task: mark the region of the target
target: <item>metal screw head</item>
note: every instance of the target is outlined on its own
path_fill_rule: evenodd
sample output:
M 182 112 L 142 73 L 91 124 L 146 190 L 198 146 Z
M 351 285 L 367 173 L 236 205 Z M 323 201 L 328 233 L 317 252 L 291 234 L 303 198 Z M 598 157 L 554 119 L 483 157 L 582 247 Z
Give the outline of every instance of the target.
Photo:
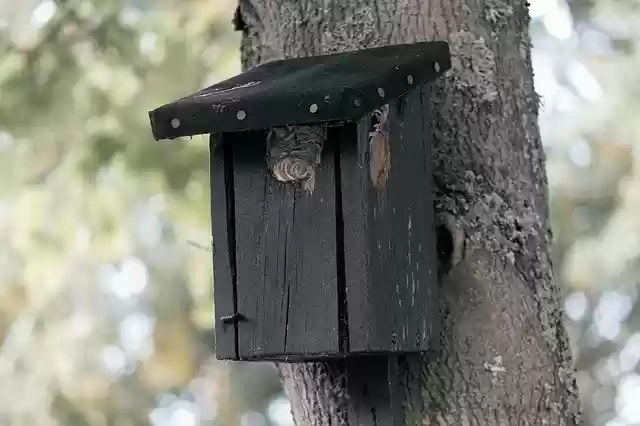
M 440 72 L 440 64 L 437 62 L 435 62 L 434 65 L 434 69 L 436 72 Z
M 171 126 L 175 129 L 177 129 L 180 125 L 181 124 L 179 119 L 177 118 L 173 118 L 171 121 Z
M 236 115 L 237 119 L 240 120 L 244 120 L 246 117 L 246 112 L 242 110 L 239 110 Z
M 377 89 L 377 91 L 380 97 L 385 97 L 385 90 L 381 87 Z
M 414 77 L 412 75 L 408 75 L 407 78 L 408 85 L 409 84 L 413 84 L 414 82 Z
M 359 99 L 355 99 L 353 102 L 353 103 L 356 107 L 360 107 L 362 105 L 362 101 Z
M 316 113 L 318 110 L 318 105 L 314 103 L 315 104 L 311 104 L 309 110 L 312 113 Z

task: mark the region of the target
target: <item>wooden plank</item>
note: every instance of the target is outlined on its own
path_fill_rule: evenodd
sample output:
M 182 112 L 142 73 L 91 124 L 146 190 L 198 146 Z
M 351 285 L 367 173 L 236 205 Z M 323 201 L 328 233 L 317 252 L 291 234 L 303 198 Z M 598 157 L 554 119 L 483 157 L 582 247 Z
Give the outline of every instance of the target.
M 245 140 L 234 143 L 234 164 L 236 223 L 237 234 L 238 300 L 239 310 L 247 320 L 239 324 L 239 358 L 244 359 L 259 357 L 274 352 L 281 352 L 284 346 L 285 313 L 287 303 L 285 282 L 276 275 L 285 267 L 285 248 L 293 201 L 293 195 L 284 187 L 272 188 L 267 179 L 265 160 L 264 142 L 249 140 L 258 136 L 251 133 L 244 133 Z
M 348 425 L 369 425 L 373 426 L 404 425 L 404 407 L 402 401 L 402 395 L 392 392 L 392 379 L 389 367 L 390 358 L 385 355 L 370 355 L 365 357 L 361 356 L 347 358 L 344 362 L 346 367 L 346 381 L 349 400 Z
M 391 103 L 388 116 L 390 167 L 388 177 L 374 183 L 370 169 L 372 155 L 369 146 L 370 122 L 362 119 L 358 125 L 357 147 L 344 142 L 341 159 L 343 212 L 345 225 L 345 270 L 349 319 L 350 350 L 354 352 L 421 351 L 429 349 L 434 323 L 438 320 L 436 294 L 437 286 L 435 241 L 430 160 L 430 132 L 428 128 L 427 103 L 423 104 L 421 90 L 414 90 L 407 97 Z
M 424 413 L 425 397 L 423 394 L 423 373 L 422 369 L 425 363 L 432 362 L 438 362 L 433 357 L 429 358 L 423 353 L 413 353 L 409 354 L 392 354 L 388 356 L 389 383 L 391 407 L 395 416 L 393 425 L 414 426 L 424 426 L 424 416 L 420 413 Z
M 244 359 L 279 359 L 337 352 L 337 329 L 335 207 L 335 188 L 333 160 L 329 149 L 323 156 L 322 167 L 318 170 L 314 194 L 304 193 L 287 184 L 279 183 L 266 169 L 264 149 L 256 149 L 261 143 L 234 143 L 235 206 L 237 237 L 238 302 L 239 310 L 246 318 L 238 327 L 239 358 Z M 251 137 L 264 137 L 263 133 L 253 133 Z
M 219 318 L 231 316 L 236 312 L 235 269 L 235 251 L 233 199 L 233 182 L 228 181 L 233 177 L 231 155 L 231 145 L 225 144 L 222 139 L 217 146 L 212 135 L 209 144 L 210 154 L 211 210 L 211 215 L 214 280 L 214 307 L 216 315 L 215 326 L 216 345 L 215 350 L 217 359 L 237 359 L 237 329 L 235 324 L 226 324 Z
M 368 341 L 372 339 L 373 330 L 377 327 L 375 307 L 372 303 L 369 288 L 371 255 L 369 245 L 368 227 L 371 220 L 368 195 L 369 191 L 367 151 L 368 139 L 358 136 L 369 132 L 369 119 L 363 119 L 356 125 L 349 125 L 341 129 L 339 137 L 340 151 L 340 170 L 342 205 L 344 257 L 345 261 L 344 269 L 347 304 L 343 309 L 347 312 L 349 350 L 355 350 L 365 347 Z M 367 321 L 368 316 L 372 318 L 371 322 Z
M 312 194 L 301 190 L 295 192 L 293 231 L 288 242 L 287 277 L 289 293 L 288 329 L 286 353 L 299 353 L 311 356 L 338 353 L 340 349 L 339 345 L 337 260 L 338 252 L 336 240 L 336 209 L 335 152 L 331 142 L 327 142 L 323 150 L 321 166 L 317 169 L 315 187 Z

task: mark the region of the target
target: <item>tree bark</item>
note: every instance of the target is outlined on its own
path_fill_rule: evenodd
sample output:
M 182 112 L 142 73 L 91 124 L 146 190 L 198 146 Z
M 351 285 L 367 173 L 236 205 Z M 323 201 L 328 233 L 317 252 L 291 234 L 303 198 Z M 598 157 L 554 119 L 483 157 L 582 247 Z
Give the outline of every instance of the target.
M 554 281 L 549 252 L 551 234 L 548 218 L 548 199 L 543 150 L 537 125 L 538 99 L 534 91 L 528 31 L 529 18 L 525 0 L 240 0 L 243 66 L 247 68 L 270 60 L 352 50 L 382 45 L 447 39 L 453 55 L 453 69 L 433 87 L 435 198 L 439 229 L 448 231 L 453 247 L 441 281 L 441 304 L 444 320 L 439 347 L 429 354 L 340 362 L 278 365 L 297 425 L 579 425 L 580 409 L 561 306 L 560 291 Z

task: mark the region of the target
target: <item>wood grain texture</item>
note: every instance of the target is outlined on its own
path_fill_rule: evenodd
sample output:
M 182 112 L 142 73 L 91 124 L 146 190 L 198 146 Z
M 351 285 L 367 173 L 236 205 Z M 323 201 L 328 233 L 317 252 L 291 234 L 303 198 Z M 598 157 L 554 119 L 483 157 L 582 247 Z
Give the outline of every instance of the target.
M 312 194 L 278 181 L 266 170 L 265 153 L 256 142 L 248 149 L 241 143 L 234 143 L 235 212 L 237 233 L 238 309 L 247 319 L 238 324 L 239 354 L 240 359 L 284 359 L 338 353 L 338 324 L 334 170 L 331 149 L 324 150 L 321 167 L 317 170 L 315 190 Z M 262 133 L 246 133 L 247 137 L 264 137 Z
M 392 405 L 389 383 L 393 380 L 389 375 L 388 357 L 383 355 L 347 358 L 344 362 L 345 366 L 347 392 L 351 401 L 348 416 L 351 424 L 376 426 L 401 424 L 399 421 L 402 415 L 402 410 L 397 410 Z
M 215 321 L 215 329 L 216 341 L 215 346 L 216 356 L 220 359 L 237 359 L 237 328 L 235 324 L 226 324 L 218 318 L 231 315 L 236 312 L 235 269 L 235 236 L 232 183 L 228 181 L 232 176 L 232 147 L 220 140 L 217 145 L 213 135 L 209 141 L 210 159 L 211 203 L 211 213 L 213 260 L 215 313 L 217 317 Z
M 388 115 L 386 144 L 390 152 L 390 165 L 389 176 L 384 186 L 376 185 L 369 176 L 370 162 L 375 160 L 375 146 L 370 143 L 370 119 L 359 121 L 357 132 L 357 143 L 341 142 L 342 199 L 345 228 L 345 264 L 349 322 L 350 350 L 355 352 L 406 351 L 421 351 L 432 349 L 429 339 L 438 329 L 437 280 L 431 174 L 430 168 L 427 106 L 422 103 L 421 89 L 417 89 L 404 98 L 391 103 Z

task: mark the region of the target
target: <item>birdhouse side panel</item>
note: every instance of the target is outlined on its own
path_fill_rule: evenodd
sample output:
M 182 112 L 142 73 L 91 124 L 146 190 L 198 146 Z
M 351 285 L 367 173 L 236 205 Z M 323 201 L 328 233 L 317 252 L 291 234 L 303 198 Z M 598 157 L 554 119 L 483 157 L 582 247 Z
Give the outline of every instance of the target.
M 234 322 L 224 322 L 221 318 L 232 319 L 236 309 L 235 274 L 235 236 L 233 206 L 233 185 L 229 180 L 232 174 L 232 147 L 221 140 L 217 145 L 213 135 L 210 140 L 211 221 L 213 245 L 214 309 L 216 314 L 215 327 L 215 351 L 217 359 L 237 359 L 237 329 Z
M 234 147 L 234 182 L 238 310 L 245 319 L 238 323 L 238 342 L 239 358 L 255 360 L 298 358 L 318 354 L 334 354 L 338 352 L 337 318 L 338 314 L 336 291 L 337 282 L 335 222 L 335 181 L 332 154 L 326 151 L 317 173 L 315 187 L 312 193 L 301 190 L 288 183 L 278 182 L 266 168 L 264 145 L 235 142 Z M 255 137 L 263 133 L 250 133 Z
M 349 329 L 349 343 L 351 352 L 411 352 L 430 350 L 431 336 L 438 319 L 435 232 L 431 177 L 430 144 L 431 130 L 429 126 L 428 98 L 423 102 L 422 89 L 417 89 L 375 113 L 373 119 L 362 119 L 358 126 L 357 145 L 344 143 L 341 157 L 343 210 L 345 226 L 345 272 Z

